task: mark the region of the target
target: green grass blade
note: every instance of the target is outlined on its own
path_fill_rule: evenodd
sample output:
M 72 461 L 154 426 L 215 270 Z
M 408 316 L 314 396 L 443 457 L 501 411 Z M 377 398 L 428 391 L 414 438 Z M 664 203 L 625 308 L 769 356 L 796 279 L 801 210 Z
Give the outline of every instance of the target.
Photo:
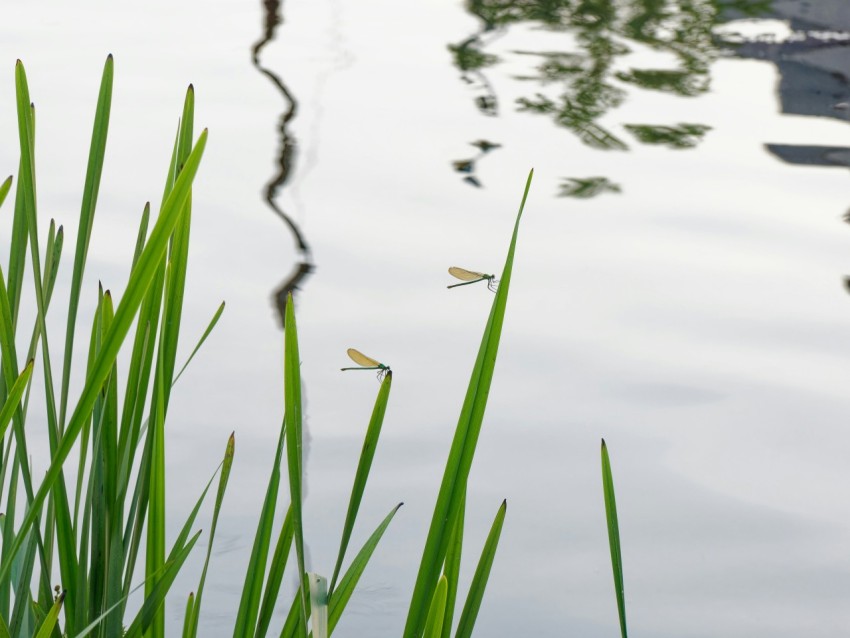
M 423 633 L 423 638 L 438 638 L 441 636 L 445 611 L 446 598 L 448 585 L 444 574 L 439 580 L 432 600 L 430 606 Z
M 36 326 L 41 340 L 48 437 L 51 453 L 55 453 L 59 437 L 52 371 L 46 325 L 46 307 L 40 259 L 37 222 L 34 144 L 35 118 L 34 108 L 31 102 L 25 70 L 22 63 L 18 60 L 15 71 L 16 100 L 21 157 L 20 164 L 19 186 L 29 242 L 37 311 L 36 316 Z M 59 559 L 61 576 L 65 582 L 76 582 L 76 558 L 70 530 L 70 515 L 66 489 L 61 466 L 50 486 L 53 491 L 53 498 L 47 509 L 47 542 L 46 549 L 37 530 L 36 535 L 45 576 L 51 572 L 53 515 L 60 530 L 57 536 L 59 543 Z M 22 460 L 27 496 L 32 501 L 32 488 L 28 473 L 27 462 Z M 65 611 L 69 627 L 75 628 L 73 604 L 69 604 Z M 22 542 L 20 532 L 11 549 L 15 552 L 15 544 Z M 19 440 L 19 454 L 23 447 Z M 42 587 L 47 585 L 42 578 Z M 44 598 L 49 598 L 49 586 L 47 594 Z M 23 527 L 22 532 L 29 531 Z
M 350 539 L 368 478 L 381 431 L 392 383 L 392 374 L 390 370 L 384 377 L 379 390 L 364 441 L 353 485 L 336 563 L 332 577 L 329 592 L 333 593 Z
M 142 607 L 127 630 L 123 638 L 141 638 L 142 634 L 151 626 L 158 611 L 162 609 L 165 598 L 179 571 L 195 544 L 202 531 L 198 531 L 191 539 L 176 555 L 173 559 L 164 564 L 162 575 L 156 575 L 156 585 L 151 593 L 147 595 Z
M 13 180 L 12 176 L 8 176 L 3 182 L 0 186 L 0 207 L 3 204 L 7 195 L 10 190 Z
M 223 300 L 222 302 L 214 314 L 207 327 L 188 358 L 172 382 L 172 386 L 177 383 L 178 380 L 183 373 L 216 325 L 225 308 L 225 303 Z
M 116 609 L 118 606 L 123 604 L 130 595 L 143 587 L 144 587 L 144 581 L 128 592 L 128 594 L 108 608 L 98 617 L 93 620 L 90 624 L 85 627 L 78 633 L 74 635 L 74 638 L 84 638 L 96 630 L 105 617 Z M 123 637 L 123 633 L 121 634 L 111 634 L 113 635 L 120 635 Z M 107 638 L 111 638 L 110 634 L 107 634 Z
M 467 638 L 471 637 L 489 577 L 499 540 L 506 512 L 506 501 L 503 502 L 498 511 L 490 530 L 475 571 L 467 598 L 459 620 L 456 638 Z
M 150 490 L 149 494 L 145 574 L 148 581 L 145 590 L 146 596 L 151 596 L 158 583 L 154 575 L 162 570 L 165 563 L 165 449 L 164 431 L 165 415 L 164 379 L 161 359 L 157 359 L 156 378 L 154 385 L 154 399 L 151 411 L 152 423 L 147 435 L 151 438 L 151 449 Z M 154 612 L 149 630 L 149 638 L 164 638 L 165 630 L 164 608 Z M 164 312 L 162 321 L 166 321 L 167 316 Z
M 190 638 L 193 636 L 192 629 L 194 602 L 194 593 L 190 593 L 188 597 L 186 608 L 184 614 L 184 621 L 182 633 L 182 638 Z
M 301 593 L 298 591 L 293 599 L 283 627 L 279 635 L 282 638 L 296 638 L 300 636 L 308 637 L 302 618 L 301 611 L 302 607 L 301 600 Z M 311 614 L 310 605 L 309 595 L 306 596 L 308 606 L 307 613 Z
M 264 638 L 267 634 L 279 593 L 293 539 L 293 528 L 291 510 L 291 506 L 288 510 L 279 534 L 266 583 L 261 604 L 254 638 Z
M 54 241 L 48 243 L 48 258 L 45 265 L 45 278 L 43 286 L 45 291 L 45 306 L 49 306 L 53 290 L 57 275 L 63 247 L 64 243 L 64 233 L 63 226 L 60 225 L 56 233 Z M 53 228 L 53 220 L 51 220 L 51 233 Z
M 9 631 L 4 619 L 0 614 L 0 638 L 11 638 Z
M 327 580 L 323 577 L 314 573 L 307 573 L 307 579 L 309 584 L 310 594 L 311 622 L 312 638 L 328 638 L 329 634 L 328 625 L 328 599 Z
M 40 508 L 61 473 L 63 464 L 71 450 L 83 424 L 89 417 L 98 394 L 111 370 L 117 354 L 138 310 L 145 293 L 153 278 L 167 247 L 168 240 L 180 216 L 206 145 L 207 135 L 205 130 L 201 135 L 181 174 L 166 201 L 145 248 L 131 276 L 124 294 L 116 310 L 115 318 L 91 373 L 84 386 L 74 412 L 69 420 L 67 429 L 53 458 L 40 487 L 22 520 L 20 530 L 25 533 L 33 524 Z M 8 575 L 12 559 L 20 547 L 20 534 L 0 563 L 0 581 Z
M 102 76 L 91 139 L 78 231 L 67 318 L 63 367 L 60 400 L 60 429 L 65 424 L 71 365 L 78 308 L 83 277 L 103 168 L 111 105 L 114 68 L 113 58 L 110 53 L 105 63 Z
M 206 556 L 196 595 L 191 606 L 191 619 L 188 626 L 189 630 L 188 636 L 196 637 L 200 611 L 208 568 L 212 551 L 218 519 L 230 474 L 235 450 L 235 435 L 233 432 L 229 438 L 225 450 L 214 509 Z
M 390 512 L 372 534 L 358 553 L 341 579 L 337 588 L 331 596 L 329 604 L 329 633 L 333 632 L 355 589 L 357 584 L 383 535 L 396 513 L 403 504 L 399 503 Z
M 137 235 L 137 239 L 134 251 L 132 263 L 132 267 L 135 267 L 138 260 L 144 247 L 150 216 L 150 202 L 146 202 L 143 211 Z
M 495 365 L 510 285 L 515 250 L 519 226 L 533 176 L 533 170 L 528 177 L 516 221 L 506 261 L 484 333 L 450 451 L 412 596 L 404 632 L 404 638 L 413 638 L 421 635 L 448 547 L 451 534 L 457 519 L 481 428 Z
M 453 530 L 446 557 L 444 571 L 447 581 L 447 592 L 442 634 L 442 638 L 450 638 L 457 596 L 459 576 L 461 564 L 462 550 L 465 522 L 466 493 L 461 503 L 461 508 L 455 526 Z
M 265 572 L 280 480 L 280 466 L 283 450 L 286 425 L 282 424 L 275 457 L 258 523 L 251 555 L 248 564 L 236 621 L 234 627 L 234 638 L 249 638 L 253 636 L 262 593 L 263 579 Z
M 300 369 L 301 363 L 299 352 L 294 307 L 291 292 L 287 300 L 284 331 L 285 345 L 284 372 L 286 453 L 294 534 L 301 601 L 301 619 L 303 626 L 307 627 L 307 603 L 304 582 L 305 569 L 302 518 L 302 417 Z
M 19 405 L 25 389 L 28 385 L 33 370 L 34 362 L 30 360 L 15 382 L 8 394 L 6 399 L 0 412 L 0 440 L 5 436 L 5 432 L 13 416 Z
M 57 598 L 35 636 L 35 638 L 49 638 L 53 632 L 57 622 L 65 597 L 65 592 L 63 591 Z
M 14 635 L 24 636 L 33 633 L 27 629 L 31 626 L 32 611 L 30 607 L 31 601 L 29 590 L 29 585 L 32 579 L 36 548 L 32 533 L 28 533 L 21 554 L 17 557 L 16 568 L 12 576 L 14 590 L 16 594 L 15 603 L 11 618 L 10 629 Z
M 169 319 L 162 327 L 162 347 L 159 355 L 163 358 L 163 379 L 167 384 L 164 388 L 165 405 L 168 405 L 171 389 L 173 385 L 174 373 L 184 300 L 186 275 L 187 271 L 192 208 L 191 203 L 192 199 L 190 191 L 185 203 L 183 213 L 174 231 L 169 250 L 164 316 Z M 177 166 L 178 175 L 182 171 L 191 149 L 194 114 L 194 88 L 190 85 L 186 94 L 178 139 Z
M 610 462 L 607 447 L 603 438 L 601 445 L 601 457 L 604 497 L 610 552 L 621 634 L 621 638 L 627 638 L 627 632 L 622 559 L 618 521 L 613 480 Z

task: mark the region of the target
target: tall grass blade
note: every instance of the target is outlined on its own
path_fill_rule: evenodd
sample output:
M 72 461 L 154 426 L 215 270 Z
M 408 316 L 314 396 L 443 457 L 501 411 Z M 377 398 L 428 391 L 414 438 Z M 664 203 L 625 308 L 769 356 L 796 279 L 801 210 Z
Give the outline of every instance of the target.
M 323 577 L 314 573 L 308 573 L 307 576 L 310 592 L 311 624 L 312 638 L 328 638 L 329 634 L 328 623 L 328 599 L 327 580 Z
M 498 511 L 490 530 L 472 580 L 467 598 L 459 620 L 456 638 L 467 638 L 471 637 L 474 625 L 481 605 L 500 537 L 506 512 L 506 501 L 503 502 Z
M 192 634 L 192 622 L 194 603 L 194 593 L 191 591 L 187 599 L 187 603 L 184 615 L 184 623 L 182 633 L 182 638 L 191 638 Z
M 34 144 L 35 117 L 34 108 L 31 102 L 25 70 L 22 63 L 18 60 L 15 71 L 16 99 L 20 148 L 21 153 L 19 183 L 23 209 L 29 243 L 36 303 L 36 329 L 41 339 L 48 438 L 51 454 L 55 453 L 58 445 L 59 432 L 46 323 L 46 307 L 38 239 L 36 199 Z M 69 507 L 63 474 L 60 466 L 50 487 L 53 491 L 47 508 L 46 543 L 42 543 L 40 532 L 35 532 L 46 577 L 50 574 L 53 555 L 53 519 L 58 527 L 57 537 L 59 542 L 58 553 L 61 576 L 64 582 L 75 582 L 77 565 L 72 539 Z M 21 462 L 28 499 L 32 502 L 32 490 L 26 456 Z M 70 627 L 75 627 L 73 604 L 69 604 L 65 611 Z M 48 586 L 47 592 L 41 600 L 50 599 Z M 18 454 L 23 451 L 19 440 Z M 42 578 L 42 590 L 47 585 Z M 20 440 L 24 435 L 15 434 Z M 22 528 L 21 533 L 29 530 Z M 20 534 L 15 542 L 20 540 Z
M 447 580 L 447 592 L 442 634 L 442 638 L 450 638 L 457 596 L 458 585 L 462 554 L 462 549 L 465 521 L 465 508 L 466 494 L 464 494 L 457 520 L 453 530 L 446 557 L 445 563 L 444 574 Z
M 422 635 L 426 619 L 447 551 L 450 538 L 460 510 L 484 415 L 496 360 L 510 285 L 515 249 L 519 226 L 533 176 L 533 170 L 528 176 L 500 282 L 485 329 L 449 455 L 426 542 L 411 601 L 404 631 L 405 638 L 414 638 Z
M 430 606 L 423 633 L 423 638 L 439 638 L 442 632 L 448 584 L 444 574 L 439 580 L 432 600 Z
M 399 503 L 390 512 L 372 534 L 355 557 L 340 581 L 338 586 L 331 596 L 329 604 L 329 633 L 333 632 L 357 585 L 377 546 L 390 523 L 403 503 Z
M 379 390 L 365 437 L 353 484 L 336 563 L 329 588 L 329 594 L 333 593 L 350 539 L 369 474 L 383 423 L 392 383 L 392 372 L 388 371 L 384 377 Z
M 216 325 L 222 314 L 225 308 L 225 302 L 222 301 L 195 347 L 186 361 L 172 382 L 172 386 L 177 383 L 178 380 L 190 363 Z
M 63 591 L 57 598 L 35 636 L 35 638 L 50 638 L 50 637 L 54 630 L 65 598 L 65 592 Z
M 305 572 L 304 545 L 302 521 L 302 417 L 300 368 L 301 364 L 299 352 L 292 294 L 289 293 L 286 306 L 284 334 L 285 342 L 284 374 L 286 451 L 295 546 L 298 569 L 299 589 L 301 600 L 301 620 L 306 631 L 307 621 L 307 602 L 304 581 Z
M 613 479 L 607 447 L 603 438 L 601 445 L 601 457 L 604 498 L 611 559 L 621 635 L 622 638 L 627 638 L 626 612 L 625 608 L 623 572 L 618 520 L 616 506 Z
M 139 638 L 153 624 L 156 613 L 161 609 L 166 596 L 177 574 L 188 556 L 201 533 L 199 530 L 191 539 L 173 558 L 164 564 L 162 575 L 156 575 L 157 579 L 156 585 L 153 590 L 146 598 L 140 610 L 122 638 Z
M 5 436 L 5 432 L 16 410 L 17 410 L 24 392 L 28 385 L 33 369 L 34 363 L 31 359 L 21 373 L 10 390 L 4 403 L 2 408 L 0 408 L 0 440 Z
M 235 435 L 233 432 L 229 438 L 225 450 L 214 509 L 206 556 L 201 576 L 194 601 L 190 598 L 191 619 L 188 624 L 189 632 L 185 635 L 193 637 L 197 635 L 197 630 L 206 577 L 211 556 L 219 515 L 229 479 L 235 450 Z
M 102 173 L 111 107 L 114 67 L 113 58 L 110 53 L 105 62 L 96 109 L 89 153 L 78 231 L 67 318 L 61 391 L 59 425 L 64 428 L 67 407 L 71 365 L 80 295 Z
M 0 207 L 3 204 L 7 195 L 10 190 L 13 180 L 12 176 L 8 176 L 0 185 Z
M 279 534 L 262 597 L 254 638 L 265 638 L 267 633 L 278 597 L 289 554 L 291 549 L 294 534 L 291 511 L 291 507 L 289 507 Z
M 251 638 L 254 634 L 261 597 L 272 530 L 280 480 L 280 466 L 285 438 L 285 424 L 282 424 L 274 461 L 258 523 L 251 555 L 247 566 L 245 580 L 242 587 L 242 594 L 234 628 L 234 638 Z

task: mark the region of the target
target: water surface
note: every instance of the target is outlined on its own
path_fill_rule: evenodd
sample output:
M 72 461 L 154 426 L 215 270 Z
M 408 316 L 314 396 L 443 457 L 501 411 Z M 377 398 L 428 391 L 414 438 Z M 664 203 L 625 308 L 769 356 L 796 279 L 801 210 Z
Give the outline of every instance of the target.
M 107 51 L 116 57 L 115 97 L 106 168 L 88 275 L 93 298 L 97 279 L 120 291 L 127 274 L 126 257 L 144 201 L 158 197 L 185 85 L 195 83 L 198 125 L 212 130 L 196 190 L 186 334 L 200 333 L 222 297 L 229 303 L 218 331 L 172 398 L 168 476 L 172 486 L 169 516 L 176 526 L 214 469 L 230 430 L 237 431 L 237 457 L 207 592 L 203 636 L 226 636 L 230 631 L 282 410 L 281 337 L 275 293 L 303 270 L 296 297 L 310 438 L 306 516 L 312 568 L 330 573 L 362 435 L 378 385 L 371 374 L 339 373 L 350 345 L 391 364 L 395 374 L 391 403 L 353 546 L 359 545 L 395 502 L 404 501 L 337 632 L 341 636 L 399 636 L 451 435 L 492 296 L 482 285 L 447 291 L 451 264 L 492 273 L 502 262 L 526 173 L 533 165 L 536 175 L 521 233 L 500 358 L 469 488 L 465 583 L 501 499 L 508 498 L 507 521 L 479 621 L 479 635 L 609 636 L 617 634 L 597 448 L 604 435 L 612 453 L 624 554 L 627 604 L 632 632 L 656 636 L 836 636 L 850 625 L 845 599 L 850 587 L 849 469 L 850 305 L 842 280 L 850 270 L 850 230 L 846 226 L 847 10 L 838 2 L 737 3 L 721 13 L 711 2 L 400 3 L 289 2 L 285 3 L 150 3 L 130 11 L 88 3 L 13 5 L 0 31 L 7 74 L 0 91 L 0 169 L 11 174 L 17 165 L 13 91 L 13 60 L 25 60 L 38 113 L 40 210 L 73 226 L 78 210 L 99 73 Z M 168 603 L 171 626 L 178 627 L 197 562 Z

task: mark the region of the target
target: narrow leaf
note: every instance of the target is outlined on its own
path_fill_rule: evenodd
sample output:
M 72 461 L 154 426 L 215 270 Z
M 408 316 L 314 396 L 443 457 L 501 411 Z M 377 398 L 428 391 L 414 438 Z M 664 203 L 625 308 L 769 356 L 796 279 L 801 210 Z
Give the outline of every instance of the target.
M 506 501 L 503 502 L 498 511 L 490 530 L 475 571 L 467 598 L 459 620 L 456 638 L 469 638 L 472 634 L 473 628 L 481 605 L 498 544 L 506 512 Z
M 388 371 L 384 377 L 378 393 L 369 425 L 367 429 L 353 484 L 337 559 L 329 590 L 332 595 L 340 571 L 363 496 L 380 435 L 392 383 L 392 372 Z
M 603 438 L 601 445 L 601 456 L 604 498 L 613 575 L 621 634 L 621 638 L 627 638 L 627 632 L 624 590 L 624 584 L 621 549 L 613 479 L 607 447 Z
M 504 268 L 482 339 L 447 462 L 416 580 L 403 636 L 411 638 L 421 635 L 448 547 L 450 537 L 459 513 L 482 424 L 496 361 L 510 284 L 519 226 L 533 176 L 533 170 L 528 177 L 516 221 Z

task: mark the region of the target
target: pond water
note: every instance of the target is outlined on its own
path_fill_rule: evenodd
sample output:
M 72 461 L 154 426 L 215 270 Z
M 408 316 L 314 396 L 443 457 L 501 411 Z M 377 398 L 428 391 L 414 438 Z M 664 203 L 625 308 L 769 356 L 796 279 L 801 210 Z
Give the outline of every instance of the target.
M 217 465 L 229 432 L 236 430 L 237 454 L 210 575 L 200 636 L 229 636 L 282 413 L 282 339 L 275 298 L 295 272 L 308 438 L 306 528 L 312 569 L 330 574 L 362 437 L 378 386 L 372 374 L 339 373 L 351 345 L 393 365 L 394 391 L 352 547 L 358 546 L 396 502 L 404 501 L 335 634 L 341 636 L 399 636 L 450 441 L 492 296 L 482 284 L 449 291 L 448 265 L 492 272 L 500 269 L 528 169 L 536 171 L 520 237 L 501 351 L 469 488 L 464 589 L 496 509 L 507 498 L 507 520 L 480 616 L 478 636 L 610 636 L 618 633 L 599 470 L 599 440 L 604 436 L 611 451 L 620 517 L 629 625 L 636 636 L 830 637 L 850 628 L 850 464 L 850 302 L 843 281 L 850 268 L 850 230 L 841 219 L 847 209 L 850 11 L 839 0 L 814 2 L 389 2 L 165 2 L 158 0 L 128 9 L 94 2 L 11 3 L 0 26 L 0 173 L 17 172 L 13 66 L 24 59 L 38 113 L 39 204 L 43 213 L 75 225 L 100 71 L 107 52 L 117 60 L 112 124 L 87 282 L 122 289 L 143 203 L 159 196 L 185 86 L 192 81 L 197 93 L 196 128 L 210 127 L 210 140 L 197 182 L 185 335 L 199 334 L 222 298 L 229 304 L 220 325 L 173 395 L 169 416 L 169 518 L 176 527 Z M 200 550 L 168 602 L 168 621 L 175 635 L 202 560 Z

